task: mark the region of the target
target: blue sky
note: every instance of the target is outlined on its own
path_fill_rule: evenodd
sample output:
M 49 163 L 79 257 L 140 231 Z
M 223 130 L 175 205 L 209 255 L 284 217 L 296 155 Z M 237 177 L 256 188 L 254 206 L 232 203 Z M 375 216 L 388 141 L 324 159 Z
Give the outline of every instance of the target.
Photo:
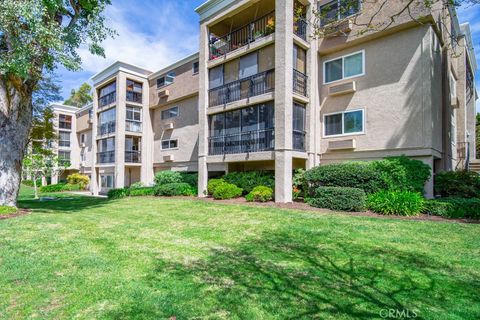
M 108 8 L 106 14 L 109 26 L 117 31 L 118 37 L 105 41 L 106 58 L 93 56 L 84 48 L 80 49 L 80 53 L 83 63 L 83 70 L 79 72 L 70 72 L 60 68 L 57 73 L 63 89 L 62 95 L 67 98 L 71 90 L 78 87 L 84 82 L 88 81 L 91 76 L 114 62 L 120 60 L 147 68 L 152 71 L 156 71 L 188 55 L 198 51 L 199 30 L 198 23 L 198 14 L 193 10 L 206 0 L 190 0 L 186 1 L 172 0 L 112 0 L 113 5 Z M 480 67 L 480 5 L 459 8 L 458 13 L 460 23 L 469 22 L 471 29 L 478 63 Z M 480 90 L 480 70 L 477 70 L 476 75 L 478 92 Z M 477 101 L 477 111 L 480 112 L 480 101 Z

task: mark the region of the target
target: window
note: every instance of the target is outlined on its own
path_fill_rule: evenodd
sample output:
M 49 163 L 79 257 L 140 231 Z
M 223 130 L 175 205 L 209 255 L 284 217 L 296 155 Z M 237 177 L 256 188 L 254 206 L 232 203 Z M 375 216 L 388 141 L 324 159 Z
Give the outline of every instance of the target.
M 157 88 L 160 88 L 171 84 L 175 82 L 174 81 L 176 74 L 174 71 L 170 71 L 172 72 L 166 73 L 168 74 L 158 79 L 157 80 Z
M 105 86 L 99 90 L 99 99 L 98 104 L 99 102 L 99 107 L 102 107 L 110 104 L 115 102 L 116 100 L 116 83 L 115 81 Z
M 210 69 L 209 74 L 209 88 L 211 89 L 219 87 L 223 85 L 224 84 L 224 80 L 223 65 L 221 65 Z
M 103 152 L 114 151 L 115 149 L 115 138 L 112 137 L 112 138 L 103 139 L 98 141 L 98 144 L 99 152 Z
M 258 72 L 258 56 L 257 52 L 255 52 L 241 57 L 239 63 L 239 79 L 241 79 L 249 77 L 257 74 Z
M 90 109 L 89 108 L 88 113 L 89 120 L 93 119 L 93 109 Z
M 306 109 L 304 105 L 298 103 L 294 103 L 293 108 L 293 131 L 302 133 L 305 132 L 305 123 Z
M 457 97 L 457 81 L 455 77 L 452 72 L 453 71 L 450 71 L 449 80 L 450 86 L 450 90 L 451 98 L 454 99 Z
M 298 71 L 304 74 L 306 73 L 306 51 L 294 44 L 293 49 L 294 47 L 293 58 L 293 68 Z
M 70 164 L 70 151 L 58 151 L 58 159 L 59 163 L 63 166 L 69 166 Z
M 112 175 L 101 175 L 101 187 L 103 188 L 107 188 L 109 189 L 114 188 L 114 176 Z
M 334 136 L 343 135 L 360 134 L 364 132 L 364 110 L 356 110 L 350 111 L 324 115 L 324 136 Z
M 142 83 L 127 79 L 126 84 L 127 85 L 126 100 L 131 102 L 142 103 Z
M 99 114 L 99 124 L 104 124 L 117 121 L 116 120 L 116 108 L 112 108 Z
M 82 150 L 80 156 L 81 156 L 81 160 L 82 162 L 86 161 L 86 155 L 85 151 Z
M 80 137 L 80 141 L 83 145 L 86 141 L 86 135 L 85 134 L 81 134 Z
M 112 82 L 111 84 L 107 85 L 104 87 L 100 89 L 99 94 L 100 97 L 103 97 L 110 94 L 114 93 L 116 90 L 116 82 Z
M 163 140 L 162 143 L 162 150 L 174 149 L 178 148 L 178 140 Z
M 63 131 L 59 131 L 59 146 L 62 147 L 70 147 L 70 132 Z
M 169 109 L 161 111 L 161 119 L 164 120 L 173 118 L 178 117 L 179 113 L 179 109 L 178 107 L 174 107 Z
M 72 126 L 72 116 L 68 115 L 59 114 L 59 127 L 60 129 L 64 129 L 71 130 Z
M 346 79 L 364 75 L 364 51 L 361 51 L 332 60 L 324 62 L 324 83 L 328 83 L 344 79 Z
M 192 66 L 193 72 L 193 74 L 195 74 L 199 73 L 199 62 L 197 61 L 198 62 L 194 62 Z
M 334 0 L 330 2 L 321 6 L 319 10 L 320 14 L 321 26 L 324 26 L 332 22 L 340 20 L 346 18 L 359 12 L 360 10 L 360 0 Z
M 141 115 L 142 109 L 137 107 L 127 106 L 126 109 L 126 120 L 131 121 L 141 122 Z

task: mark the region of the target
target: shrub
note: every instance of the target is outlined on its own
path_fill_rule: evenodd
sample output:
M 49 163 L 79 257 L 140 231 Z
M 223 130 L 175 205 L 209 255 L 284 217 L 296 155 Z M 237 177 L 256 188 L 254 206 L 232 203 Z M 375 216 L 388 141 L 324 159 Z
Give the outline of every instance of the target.
M 0 215 L 6 215 L 13 214 L 17 212 L 17 208 L 16 207 L 8 206 L 0 206 Z
M 405 191 L 382 191 L 375 193 L 368 196 L 367 204 L 369 209 L 377 213 L 385 215 L 391 215 L 412 216 L 420 214 L 422 211 L 424 203 L 424 199 L 421 194 L 415 192 Z
M 182 176 L 180 172 L 165 170 L 167 171 L 160 171 L 155 174 L 155 184 L 157 185 L 161 185 L 175 183 L 181 183 L 182 181 Z
M 385 185 L 382 179 L 382 177 L 374 167 L 371 162 L 344 162 L 346 163 L 330 164 L 316 167 L 305 172 L 305 180 L 308 184 L 308 195 L 313 195 L 319 187 L 342 187 L 361 188 L 368 194 L 376 192 L 385 188 Z
M 440 194 L 444 197 L 448 197 L 469 198 L 480 197 L 480 175 L 474 172 L 466 171 L 452 171 L 446 172 L 438 173 L 435 178 L 435 191 Z
M 305 172 L 307 172 L 303 169 L 299 169 L 297 170 L 296 170 L 292 180 L 293 182 L 293 191 L 292 191 L 294 199 L 298 199 L 302 197 L 304 197 L 306 189 L 307 189 L 307 184 L 305 180 Z
M 77 173 L 75 173 L 68 176 L 67 179 L 68 184 L 73 185 L 78 185 L 80 190 L 85 190 L 88 185 L 89 185 L 90 181 L 89 177 L 88 176 Z
M 191 186 L 187 183 L 168 183 L 170 184 L 158 185 L 156 186 L 154 191 L 156 196 L 194 196 L 196 193 L 196 189 Z
M 198 184 L 198 174 L 196 173 L 190 173 L 182 172 L 181 175 L 182 182 L 187 183 L 193 187 L 197 188 Z
M 449 215 L 454 206 L 452 204 L 445 201 L 431 200 L 427 200 L 429 201 L 425 201 L 423 210 L 422 211 L 423 213 L 437 216 L 448 217 Z
M 221 200 L 237 198 L 241 196 L 243 192 L 242 188 L 240 188 L 233 184 L 227 183 L 223 183 L 218 186 L 215 190 L 213 194 L 214 199 Z
M 273 174 L 269 172 L 261 171 L 249 171 L 247 172 L 233 172 L 226 174 L 223 178 L 227 183 L 233 184 L 243 189 L 244 194 L 247 194 L 252 191 L 255 187 L 260 186 L 265 186 L 269 187 L 273 189 L 275 184 Z
M 142 188 L 138 188 L 130 189 L 129 195 L 132 197 L 151 196 L 155 195 L 155 191 L 154 187 L 144 187 Z
M 145 188 L 145 184 L 142 182 L 135 182 L 137 183 L 132 183 L 134 184 L 130 185 L 129 189 L 130 187 L 130 190 L 139 189 Z
M 365 211 L 365 206 L 366 196 L 363 190 L 358 188 L 342 187 L 319 187 L 314 190 L 314 192 L 306 198 L 306 201 L 310 206 L 335 210 L 356 212 Z
M 446 198 L 437 200 L 449 204 L 447 212 L 442 216 L 449 218 L 463 218 L 480 219 L 480 199 L 476 198 Z
M 263 186 L 257 186 L 246 196 L 246 200 L 250 202 L 267 202 L 273 200 L 273 189 L 269 187 Z
M 210 179 L 208 182 L 207 186 L 207 190 L 209 195 L 213 195 L 217 187 L 221 185 L 226 183 L 226 181 L 222 179 Z
M 109 199 L 119 199 L 124 198 L 129 196 L 130 190 L 127 188 L 121 188 L 117 189 L 112 189 L 108 191 L 107 195 Z
M 68 191 L 79 191 L 81 186 L 77 185 L 73 185 L 62 183 L 58 183 L 60 184 L 56 184 L 45 186 L 40 187 L 39 190 L 42 193 L 52 193 Z

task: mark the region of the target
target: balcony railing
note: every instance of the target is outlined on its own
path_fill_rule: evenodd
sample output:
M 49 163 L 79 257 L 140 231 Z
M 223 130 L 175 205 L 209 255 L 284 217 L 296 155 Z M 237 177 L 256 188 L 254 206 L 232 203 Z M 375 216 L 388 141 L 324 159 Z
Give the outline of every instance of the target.
M 256 131 L 252 131 L 244 133 L 233 134 L 221 136 L 209 137 L 209 154 L 212 155 L 237 154 L 242 153 L 247 153 L 274 150 L 275 144 L 274 133 L 274 129 L 269 129 Z
M 275 79 L 275 70 L 273 69 L 239 80 L 235 81 L 213 89 L 209 90 L 209 106 L 211 107 L 225 104 L 274 91 Z
M 294 20 L 294 34 L 306 41 L 307 39 L 307 25 L 308 25 L 306 20 L 302 18 L 298 18 L 295 22 Z
M 307 79 L 308 79 L 307 75 L 306 75 L 301 72 L 294 69 L 293 72 L 293 91 L 296 93 L 304 96 L 307 97 Z
M 306 133 L 302 131 L 293 131 L 293 149 L 297 151 L 306 151 L 305 140 Z
M 142 131 L 142 122 L 134 121 L 130 120 L 126 120 L 126 131 L 130 132 L 134 132 L 141 133 Z
M 129 102 L 140 103 L 141 105 L 142 101 L 142 93 L 130 91 L 127 91 L 126 96 L 126 100 Z
M 99 98 L 98 103 L 100 108 L 101 107 L 114 103 L 115 101 L 116 103 L 116 91 L 112 92 Z
M 101 136 L 106 135 L 112 133 L 114 133 L 116 129 L 116 123 L 115 121 L 111 121 L 111 122 L 104 123 L 99 125 L 98 128 L 97 132 L 97 136 Z
M 97 153 L 97 163 L 103 164 L 110 163 L 114 163 L 115 161 L 115 151 L 107 151 L 105 152 L 101 152 Z
M 230 33 L 222 37 L 217 37 L 212 34 L 210 36 L 210 60 L 213 60 L 239 48 L 249 44 L 259 39 L 267 36 L 275 32 L 275 11 L 268 14 L 246 25 L 237 29 Z
M 70 130 L 72 129 L 72 124 L 69 122 L 59 122 L 59 129 L 63 129 Z
M 139 151 L 125 151 L 125 162 L 128 163 L 140 163 L 141 161 L 141 152 Z

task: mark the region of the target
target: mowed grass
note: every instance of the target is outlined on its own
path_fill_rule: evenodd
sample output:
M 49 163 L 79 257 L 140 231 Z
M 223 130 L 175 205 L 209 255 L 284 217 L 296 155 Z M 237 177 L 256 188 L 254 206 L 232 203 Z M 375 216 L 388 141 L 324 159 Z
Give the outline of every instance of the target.
M 194 200 L 135 198 L 114 201 L 67 195 L 59 201 L 49 202 L 33 201 L 30 189 L 23 189 L 20 206 L 33 209 L 30 215 L 0 221 L 0 318 L 5 319 L 170 319 L 340 319 L 379 319 L 390 309 L 417 314 L 416 319 L 480 319 L 480 225 L 355 217 L 340 214 L 294 211 L 213 203 Z

